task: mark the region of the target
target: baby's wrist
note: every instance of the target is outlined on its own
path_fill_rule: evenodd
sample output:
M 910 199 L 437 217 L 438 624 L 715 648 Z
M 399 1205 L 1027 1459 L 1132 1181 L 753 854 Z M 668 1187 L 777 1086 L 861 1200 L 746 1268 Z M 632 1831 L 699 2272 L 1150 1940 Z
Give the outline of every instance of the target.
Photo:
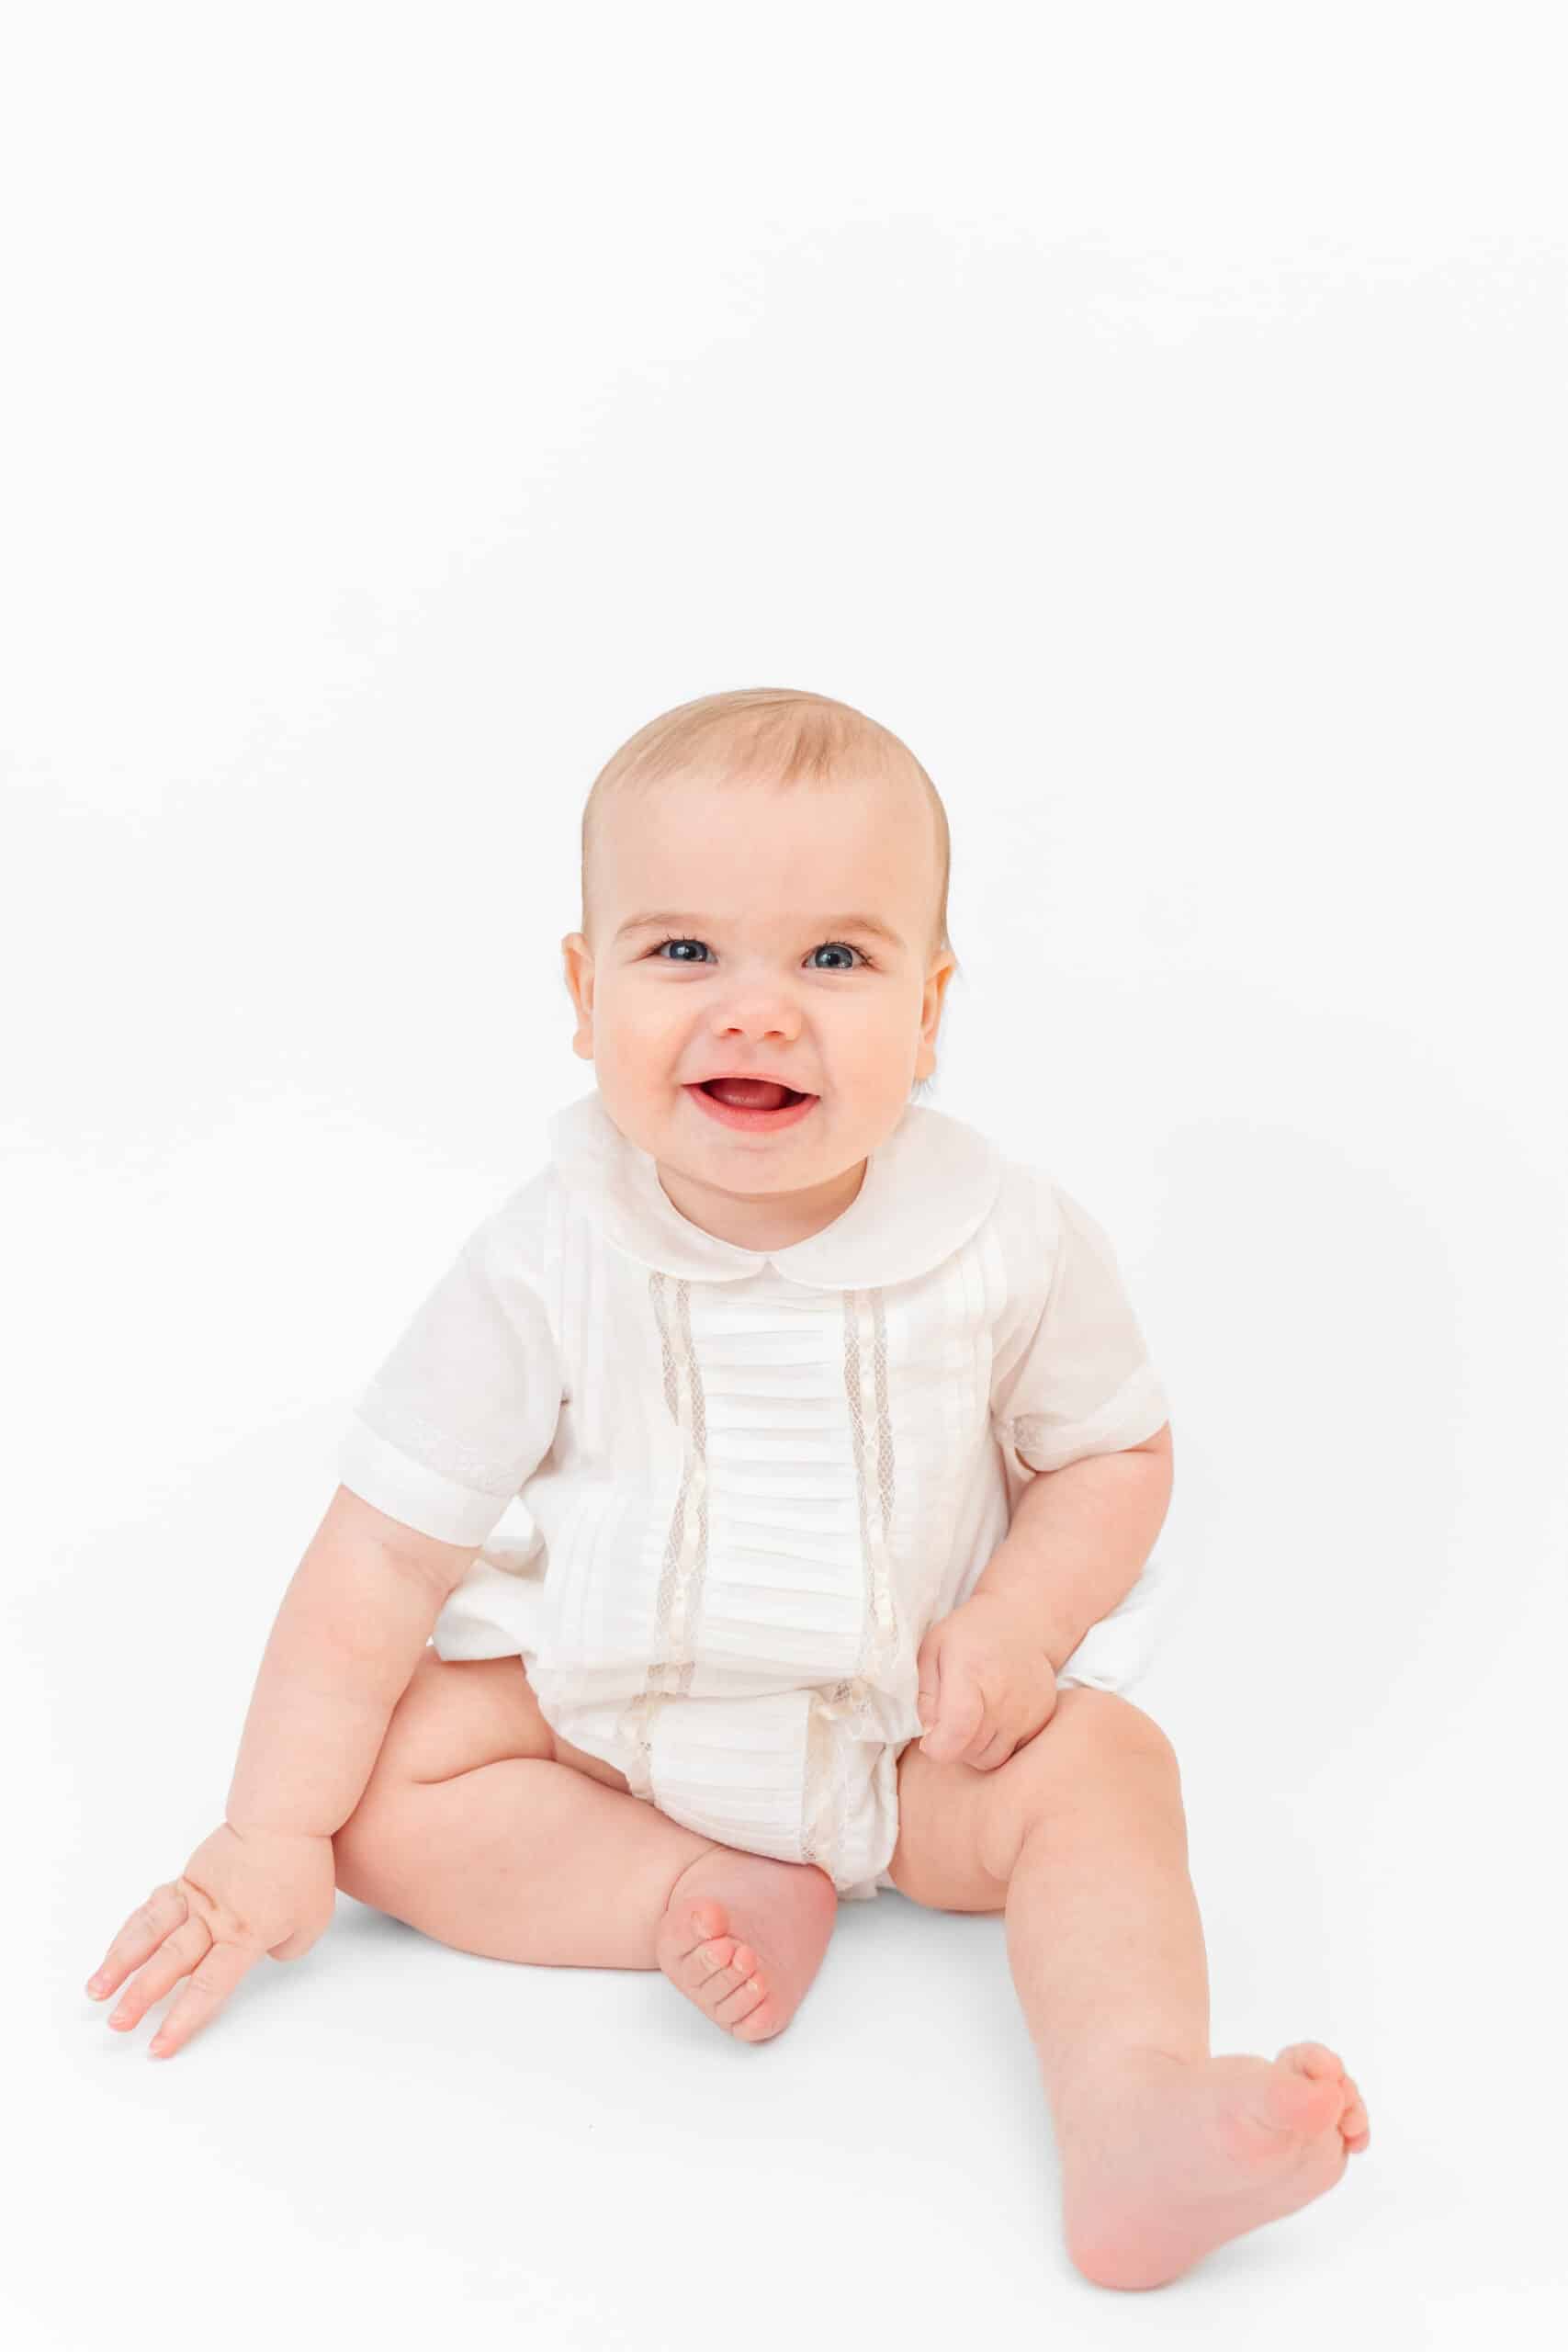
M 262 1818 L 244 1812 L 238 1814 L 231 1811 L 225 1815 L 226 1825 L 243 1842 L 259 1846 L 268 1841 L 319 1842 L 324 1838 L 330 1843 L 333 1833 L 298 1821 L 274 1817 Z
M 1066 1623 L 1050 1605 L 1049 1596 L 1013 1586 L 987 1588 L 984 1577 L 969 1599 L 983 1604 L 992 1620 L 1006 1616 L 1012 1623 L 1011 1638 L 1036 1654 L 1043 1655 L 1055 1672 L 1083 1637 Z

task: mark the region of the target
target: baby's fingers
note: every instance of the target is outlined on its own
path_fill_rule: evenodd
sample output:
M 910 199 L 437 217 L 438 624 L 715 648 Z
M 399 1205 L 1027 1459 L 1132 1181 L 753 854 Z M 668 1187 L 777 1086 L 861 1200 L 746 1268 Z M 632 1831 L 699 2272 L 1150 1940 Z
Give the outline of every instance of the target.
M 975 1753 L 964 1758 L 973 1769 L 983 1772 L 996 1770 L 1010 1758 L 1018 1744 L 1012 1733 L 1005 1728 L 998 1731 Z
M 160 2024 L 149 2046 L 150 2054 L 162 2057 L 174 2054 L 209 2021 L 260 1955 L 235 1943 L 216 1943 L 183 1988 Z
M 212 1942 L 211 1935 L 204 1922 L 193 1917 L 174 1930 L 139 1973 L 130 1981 L 108 2022 L 121 2031 L 133 2028 L 146 2011 L 204 1959 Z
M 932 1729 L 927 1732 L 921 1743 L 922 1751 L 939 1762 L 961 1759 L 985 1722 L 985 1698 L 979 1687 L 963 1668 L 949 1665 L 942 1671 L 939 1717 Z
M 188 1900 L 175 1884 L 170 1882 L 157 1888 L 147 1902 L 130 1917 L 113 1939 L 101 1965 L 85 1987 L 92 1996 L 102 1999 L 111 1994 L 130 1973 L 141 1965 L 189 1915 Z

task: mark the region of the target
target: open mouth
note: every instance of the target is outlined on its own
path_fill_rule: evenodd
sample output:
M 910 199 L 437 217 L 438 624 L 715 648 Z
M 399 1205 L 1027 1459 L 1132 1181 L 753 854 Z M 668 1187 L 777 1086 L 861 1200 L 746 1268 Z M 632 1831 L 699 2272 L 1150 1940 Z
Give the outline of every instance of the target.
M 721 1078 L 687 1085 L 684 1091 L 706 1116 L 733 1129 L 763 1133 L 793 1125 L 808 1114 L 818 1100 L 815 1094 L 791 1089 L 778 1081 Z
M 731 1081 L 721 1080 L 711 1080 L 700 1082 L 700 1091 L 709 1095 L 711 1099 L 730 1103 L 731 1107 L 752 1108 L 761 1106 L 740 1102 L 738 1096 L 733 1101 L 729 1095 L 716 1092 L 716 1089 L 728 1086 L 743 1086 L 752 1089 L 764 1083 L 761 1081 Z M 816 1099 L 778 1082 L 780 1091 L 784 1099 L 781 1103 L 768 1107 L 784 1108 L 792 1106 L 808 1099 Z

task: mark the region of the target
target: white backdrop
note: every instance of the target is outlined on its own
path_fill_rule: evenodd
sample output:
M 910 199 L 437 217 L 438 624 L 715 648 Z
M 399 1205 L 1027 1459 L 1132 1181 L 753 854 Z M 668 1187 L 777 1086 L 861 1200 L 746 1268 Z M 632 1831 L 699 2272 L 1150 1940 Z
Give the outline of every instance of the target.
M 1562 890 L 1565 234 L 1551 7 L 979 6 L 313 6 L 31 9 L 7 17 L 0 62 L 6 1064 L 6 1762 L 25 2221 L 0 2289 L 18 2344 L 77 2347 L 153 2318 L 165 2344 L 308 2342 L 362 2323 L 384 2343 L 671 2347 L 719 2327 L 752 2346 L 1049 2335 L 1311 2346 L 1391 2325 L 1434 2347 L 1497 2324 L 1533 2346 L 1564 2283 L 1558 2209 L 1561 1962 L 1547 1859 L 1567 1535 Z M 1362 2086 L 1373 2140 L 1331 2195 L 1146 2301 L 1089 2288 L 1060 2250 L 1054 2150 L 996 1920 L 847 1905 L 821 1978 L 776 2044 L 732 2044 L 655 1976 L 521 1969 L 454 1952 L 350 1902 L 303 1963 L 262 1966 L 176 2064 L 152 2068 L 80 1989 L 118 1923 L 218 1821 L 265 1633 L 328 1495 L 347 1404 L 471 1225 L 539 1163 L 548 1113 L 593 1081 L 573 1053 L 558 941 L 577 924 L 577 822 L 592 774 L 634 727 L 692 695 L 745 684 L 801 685 L 850 699 L 901 733 L 937 779 L 953 827 L 953 984 L 932 1101 L 1046 1166 L 1111 1230 L 1174 1407 L 1177 1493 L 1162 1543 L 1191 1573 L 1190 1606 L 1138 1697 L 1179 1747 L 1222 2051 L 1326 2040 Z

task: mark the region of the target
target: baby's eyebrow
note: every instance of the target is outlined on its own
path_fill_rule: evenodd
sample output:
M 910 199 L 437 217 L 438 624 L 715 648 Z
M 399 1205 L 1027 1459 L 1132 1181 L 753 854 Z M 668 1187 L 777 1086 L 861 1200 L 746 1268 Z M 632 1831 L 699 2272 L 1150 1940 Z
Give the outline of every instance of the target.
M 899 934 L 873 914 L 851 913 L 819 918 L 812 922 L 802 922 L 801 928 L 822 936 L 856 932 L 874 938 L 898 951 L 906 944 Z M 615 933 L 613 944 L 640 930 L 667 925 L 687 926 L 692 932 L 717 931 L 726 928 L 722 919 L 680 910 L 641 913 L 623 922 Z

